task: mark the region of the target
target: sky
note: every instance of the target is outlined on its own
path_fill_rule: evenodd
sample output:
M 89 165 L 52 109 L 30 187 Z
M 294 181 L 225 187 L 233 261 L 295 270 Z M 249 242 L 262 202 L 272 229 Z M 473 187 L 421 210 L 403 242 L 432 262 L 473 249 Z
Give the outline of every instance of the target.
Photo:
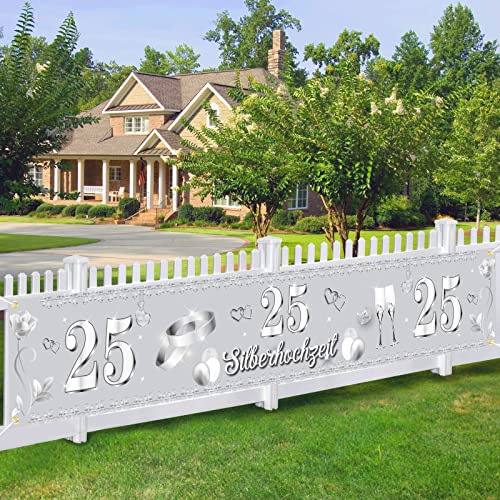
M 245 14 L 244 0 L 134 0 L 31 0 L 35 15 L 35 35 L 46 37 L 49 41 L 53 39 L 62 20 L 69 11 L 73 11 L 80 34 L 79 47 L 89 47 L 93 53 L 95 60 L 107 62 L 113 59 L 120 64 L 139 66 L 146 44 L 162 51 L 175 48 L 180 42 L 192 45 L 197 53 L 201 54 L 200 61 L 202 68 L 216 67 L 218 63 L 217 44 L 203 40 L 204 34 L 212 28 L 218 12 L 227 10 L 234 19 Z M 286 34 L 302 55 L 305 44 L 323 42 L 328 46 L 332 45 L 344 28 L 361 31 L 366 35 L 372 33 L 381 41 L 381 55 L 391 57 L 403 34 L 412 28 L 427 45 L 431 31 L 441 16 L 446 6 L 456 1 L 447 0 L 273 0 L 277 9 L 285 9 L 301 21 L 302 28 L 300 32 L 291 31 Z M 468 0 L 461 2 L 470 7 L 487 40 L 500 39 L 500 0 Z M 23 2 L 19 0 L 0 0 L 0 23 L 4 32 L 3 44 L 11 39 Z

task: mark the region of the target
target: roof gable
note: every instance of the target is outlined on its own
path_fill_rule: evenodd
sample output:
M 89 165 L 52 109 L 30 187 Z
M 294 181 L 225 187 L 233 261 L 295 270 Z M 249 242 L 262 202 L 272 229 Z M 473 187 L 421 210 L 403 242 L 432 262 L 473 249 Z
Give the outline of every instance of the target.
M 106 113 L 143 110 L 177 112 L 180 110 L 179 94 L 179 82 L 175 79 L 155 75 L 151 75 L 132 72 L 123 83 L 111 98 L 102 113 Z
M 138 147 L 134 153 L 134 155 L 147 154 L 162 154 L 161 150 L 166 150 L 165 154 L 175 155 L 177 154 L 178 144 L 169 144 L 176 141 L 176 139 L 168 141 L 172 138 L 162 132 L 169 132 L 165 131 L 160 131 L 154 128 L 151 132 Z
M 200 108 L 203 104 L 211 95 L 215 95 L 228 109 L 232 110 L 234 102 L 232 103 L 228 102 L 228 97 L 227 93 L 223 96 L 224 92 L 220 92 L 225 87 L 208 83 L 193 97 L 191 101 L 175 119 L 168 128 L 169 131 L 176 132 L 178 133 L 184 127 L 183 122 L 189 120 Z

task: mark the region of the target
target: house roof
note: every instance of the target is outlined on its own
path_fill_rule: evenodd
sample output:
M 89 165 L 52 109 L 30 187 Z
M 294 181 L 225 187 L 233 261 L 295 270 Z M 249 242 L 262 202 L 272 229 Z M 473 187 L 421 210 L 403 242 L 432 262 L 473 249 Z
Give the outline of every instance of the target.
M 177 78 L 168 76 L 155 75 L 139 72 L 133 72 L 134 74 L 146 87 L 161 104 L 165 109 L 182 110 L 181 97 L 180 82 Z
M 165 110 L 184 110 L 208 83 L 231 107 L 237 104 L 230 96 L 228 92 L 234 85 L 239 75 L 243 88 L 248 88 L 250 77 L 261 83 L 266 83 L 270 74 L 262 68 L 251 69 L 233 70 L 184 74 L 173 76 L 161 76 L 138 72 L 133 72 L 133 77 L 141 82 Z M 68 134 L 68 142 L 56 153 L 49 156 L 66 157 L 74 156 L 101 157 L 134 156 L 134 154 L 150 134 L 132 134 L 113 136 L 108 111 L 139 111 L 144 109 L 161 111 L 161 107 L 156 104 L 140 105 L 118 105 L 105 109 L 113 101 L 113 97 L 85 113 L 90 114 L 99 118 L 99 123 L 85 125 Z M 175 131 L 167 130 L 179 113 L 174 113 L 167 122 L 156 130 L 172 149 L 176 150 L 180 148 L 180 137 Z M 161 154 L 155 150 L 164 148 L 155 147 L 145 150 L 140 153 L 154 155 Z

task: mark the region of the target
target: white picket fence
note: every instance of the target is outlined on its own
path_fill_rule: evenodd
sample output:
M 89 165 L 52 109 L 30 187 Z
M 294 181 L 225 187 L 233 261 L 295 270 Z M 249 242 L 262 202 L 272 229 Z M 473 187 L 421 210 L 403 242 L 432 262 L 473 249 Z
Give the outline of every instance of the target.
M 144 264 L 136 262 L 129 266 L 121 263 L 115 268 L 107 264 L 101 271 L 103 279 L 98 281 L 99 269 L 94 266 L 88 267 L 89 260 L 85 257 L 73 256 L 64 259 L 64 267 L 56 271 L 56 282 L 54 288 L 54 272 L 49 270 L 43 273 L 43 291 L 40 272 L 32 272 L 29 277 L 26 273 L 20 273 L 15 277 L 8 273 L 4 278 L 4 298 L 62 291 L 80 291 L 105 287 L 122 286 L 128 283 L 149 283 L 157 281 L 187 279 L 192 277 L 246 272 L 266 268 L 264 261 L 267 249 L 261 244 L 261 248 L 252 250 L 250 256 L 243 249 L 237 253 L 229 252 L 224 255 L 216 253 L 212 256 L 212 268 L 210 269 L 208 256 L 202 254 L 197 271 L 196 257 L 191 256 L 186 259 L 177 258 L 172 261 L 161 260 L 159 264 L 149 260 Z M 359 240 L 357 257 L 353 257 L 353 240 L 346 241 L 345 255 L 342 255 L 340 242 L 336 240 L 331 251 L 326 241 L 319 245 L 319 261 L 316 257 L 318 248 L 312 243 L 307 246 L 304 260 L 304 250 L 300 244 L 292 248 L 285 246 L 275 250 L 280 252 L 278 260 L 274 261 L 273 270 L 280 267 L 312 265 L 319 262 L 337 262 L 355 258 L 359 260 L 407 253 L 417 256 L 443 252 L 458 252 L 478 248 L 483 244 L 500 243 L 500 225 L 496 225 L 493 240 L 490 226 L 483 227 L 480 242 L 476 228 L 471 228 L 469 244 L 465 244 L 465 234 L 463 229 L 456 230 L 456 221 L 449 219 L 436 220 L 436 227 L 427 234 L 423 231 L 419 231 L 415 242 L 414 233 L 394 234 L 392 249 L 389 235 L 384 235 L 381 240 L 374 236 L 367 240 L 363 238 Z M 140 273 L 145 266 L 145 274 Z M 127 281 L 128 273 L 132 278 Z M 17 291 L 14 285 L 17 279 Z

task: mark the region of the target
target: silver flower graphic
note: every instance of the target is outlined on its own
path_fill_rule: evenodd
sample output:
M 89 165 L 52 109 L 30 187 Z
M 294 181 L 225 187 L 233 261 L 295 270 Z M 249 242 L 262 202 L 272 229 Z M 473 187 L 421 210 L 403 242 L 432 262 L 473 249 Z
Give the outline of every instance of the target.
M 489 280 L 492 276 L 495 268 L 495 259 L 493 258 L 489 258 L 491 259 L 485 258 L 481 263 L 478 268 L 481 275 Z
M 29 311 L 25 311 L 22 315 L 16 314 L 11 315 L 9 319 L 11 327 L 18 339 L 25 337 L 28 335 L 36 328 L 38 320 L 29 313 Z

